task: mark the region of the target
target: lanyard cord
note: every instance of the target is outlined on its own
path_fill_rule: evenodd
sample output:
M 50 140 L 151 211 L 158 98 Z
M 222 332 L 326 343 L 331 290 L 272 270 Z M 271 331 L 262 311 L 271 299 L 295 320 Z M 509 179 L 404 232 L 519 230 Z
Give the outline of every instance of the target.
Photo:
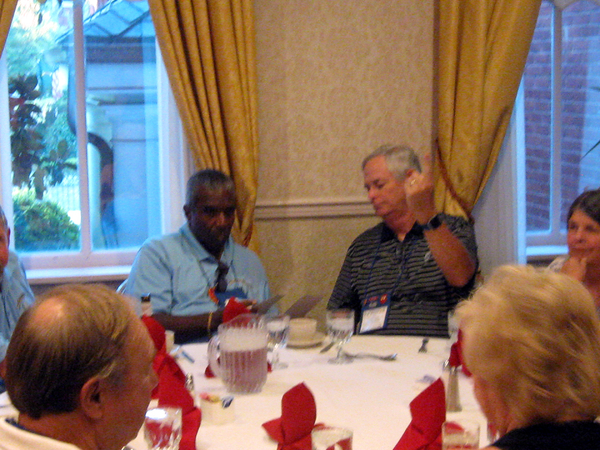
M 234 281 L 237 277 L 234 267 L 235 246 L 231 246 L 231 263 L 229 266 L 229 270 L 232 272 Z M 206 281 L 209 288 L 212 286 L 210 279 L 203 266 L 202 261 L 198 258 L 196 258 L 200 269 Z M 185 233 L 181 232 L 186 240 L 190 248 L 192 253 L 194 252 L 194 244 L 190 241 L 190 237 Z M 218 269 L 218 259 L 217 261 L 217 269 L 215 269 L 215 280 L 216 278 L 216 272 Z
M 392 295 L 397 288 L 404 273 L 405 264 L 407 260 L 409 260 L 414 250 L 415 246 L 413 245 L 410 251 L 406 257 L 404 256 L 405 250 L 405 241 L 401 241 L 402 249 L 402 257 L 400 261 L 400 272 L 390 292 Z M 366 292 L 369 293 L 370 286 L 370 282 L 373 270 L 378 257 L 382 242 L 382 239 L 380 239 L 369 271 L 369 274 L 367 279 Z M 366 300 L 372 296 L 367 295 Z M 382 235 L 385 229 L 386 228 L 382 228 Z M 376 290 L 375 286 L 373 289 Z

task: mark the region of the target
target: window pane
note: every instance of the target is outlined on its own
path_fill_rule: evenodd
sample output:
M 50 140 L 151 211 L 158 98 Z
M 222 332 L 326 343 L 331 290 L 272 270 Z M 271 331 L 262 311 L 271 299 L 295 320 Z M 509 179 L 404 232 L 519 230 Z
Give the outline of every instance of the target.
M 525 69 L 523 80 L 524 86 L 525 108 L 526 177 L 527 225 L 527 231 L 549 230 L 550 225 L 550 208 L 551 159 L 552 137 L 551 131 L 552 93 L 552 33 L 553 5 L 545 0 L 542 4 Z
M 157 94 L 155 37 L 147 1 L 108 0 L 66 1 L 48 0 L 42 5 L 35 0 L 20 0 L 6 47 L 11 96 L 11 136 L 15 214 L 14 235 L 18 251 L 124 249 L 138 246 L 150 235 L 160 233 Z M 75 61 L 75 47 L 82 44 L 74 41 L 73 6 L 82 5 L 85 66 L 85 98 L 76 99 L 76 68 L 84 65 Z M 84 108 L 87 125 L 87 167 L 78 167 L 76 132 L 77 107 Z M 80 182 L 87 178 L 89 197 L 80 198 Z M 83 240 L 79 234 L 88 228 L 92 234 Z M 15 89 L 12 80 L 21 80 L 21 89 Z M 63 222 L 49 220 L 61 216 Z M 87 210 L 90 216 L 83 217 L 81 212 Z M 86 202 L 87 208 L 82 208 L 80 202 Z
M 138 247 L 152 233 L 160 233 L 160 218 L 156 207 L 159 203 L 158 146 L 157 87 L 155 35 L 147 1 L 125 1 L 117 0 L 109 3 L 85 23 L 84 32 L 86 43 L 86 104 L 87 108 L 90 205 L 90 219 L 93 249 Z
M 562 158 L 561 162 L 562 176 L 561 183 L 562 191 L 561 224 L 565 225 L 568 208 L 577 195 L 587 188 L 597 188 L 600 184 L 600 147 L 586 154 L 600 139 L 600 6 L 590 1 L 579 1 L 566 8 L 563 13 L 562 48 L 562 131 L 561 142 Z
M 13 233 L 16 249 L 20 251 L 63 250 L 75 250 L 80 248 L 79 199 L 76 140 L 73 127 L 68 124 L 67 99 L 68 84 L 67 71 L 58 63 L 64 56 L 55 41 L 72 27 L 72 12 L 52 1 L 43 6 L 33 0 L 19 0 L 5 49 L 8 63 L 14 221 Z

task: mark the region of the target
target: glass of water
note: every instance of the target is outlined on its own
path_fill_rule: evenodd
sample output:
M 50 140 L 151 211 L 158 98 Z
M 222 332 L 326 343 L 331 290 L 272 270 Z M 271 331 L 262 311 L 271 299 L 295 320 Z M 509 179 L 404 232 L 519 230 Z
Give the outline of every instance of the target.
M 312 445 L 313 450 L 327 450 L 332 449 L 339 450 L 352 450 L 352 440 L 353 434 L 351 430 L 345 428 L 320 424 L 314 427 L 311 433 Z
M 150 450 L 178 450 L 180 441 L 182 436 L 182 412 L 181 408 L 169 407 L 159 407 L 149 409 L 146 413 L 144 424 L 144 436 Z
M 479 448 L 479 438 L 480 430 L 479 423 L 470 420 L 458 419 L 459 420 L 445 421 L 442 426 L 442 450 L 473 450 Z
M 271 364 L 272 370 L 286 368 L 287 364 L 280 362 L 280 349 L 285 348 L 288 340 L 289 330 L 290 316 L 286 315 L 277 315 L 273 316 L 266 316 L 265 321 L 269 336 L 268 341 L 268 346 L 272 351 Z
M 334 342 L 337 347 L 337 356 L 327 361 L 333 364 L 343 364 L 352 362 L 352 358 L 345 356 L 343 352 L 343 345 L 350 340 L 353 333 L 355 324 L 354 319 L 354 310 L 348 309 L 338 309 L 336 310 L 329 310 L 326 314 L 326 322 L 328 334 L 332 342 Z

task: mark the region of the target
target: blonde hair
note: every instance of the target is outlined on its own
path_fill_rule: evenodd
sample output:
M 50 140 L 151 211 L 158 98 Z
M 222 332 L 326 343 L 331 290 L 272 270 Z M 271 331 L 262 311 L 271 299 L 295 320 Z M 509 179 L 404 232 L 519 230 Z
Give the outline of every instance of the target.
M 487 282 L 475 292 L 471 299 L 459 305 L 457 312 L 465 338 L 464 354 L 468 368 L 489 383 L 502 398 L 518 423 L 525 425 L 542 422 L 553 422 L 572 417 L 586 417 L 592 419 L 600 415 L 600 325 L 592 297 L 584 286 L 568 276 L 526 266 L 502 266 L 495 271 Z

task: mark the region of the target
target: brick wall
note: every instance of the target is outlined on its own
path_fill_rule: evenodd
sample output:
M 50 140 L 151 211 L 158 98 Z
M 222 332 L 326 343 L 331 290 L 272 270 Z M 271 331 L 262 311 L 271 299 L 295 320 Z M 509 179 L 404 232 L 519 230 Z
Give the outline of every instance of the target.
M 561 223 L 566 222 L 565 214 L 572 200 L 585 188 L 594 188 L 600 186 L 600 146 L 584 158 L 587 150 L 600 140 L 600 6 L 590 1 L 580 1 L 571 5 L 563 11 L 561 105 L 561 134 L 558 139 L 562 154 L 561 171 L 560 183 L 562 200 Z M 524 80 L 525 96 L 527 219 L 527 230 L 546 230 L 550 224 L 550 196 L 551 170 L 550 152 L 553 144 L 551 132 L 552 120 L 552 41 L 554 8 L 549 1 L 543 1 L 526 68 Z

